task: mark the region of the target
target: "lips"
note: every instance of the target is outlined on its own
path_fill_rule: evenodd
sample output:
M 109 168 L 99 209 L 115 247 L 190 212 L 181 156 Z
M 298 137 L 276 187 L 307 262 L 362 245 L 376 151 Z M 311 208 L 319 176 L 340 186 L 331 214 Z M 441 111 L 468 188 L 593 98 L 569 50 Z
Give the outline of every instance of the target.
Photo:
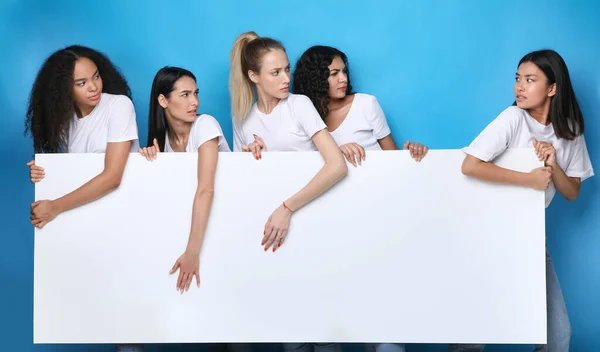
M 338 90 L 343 90 L 344 92 L 347 88 L 347 86 L 343 86 L 343 87 L 338 88 Z
M 193 115 L 197 114 L 197 109 L 193 109 L 187 112 L 190 114 L 195 114 Z
M 88 98 L 91 100 L 98 100 L 100 97 L 100 93 L 97 93 L 97 94 L 90 97 Z
M 520 102 L 526 99 L 527 98 L 521 95 L 517 95 L 516 98 L 516 100 Z

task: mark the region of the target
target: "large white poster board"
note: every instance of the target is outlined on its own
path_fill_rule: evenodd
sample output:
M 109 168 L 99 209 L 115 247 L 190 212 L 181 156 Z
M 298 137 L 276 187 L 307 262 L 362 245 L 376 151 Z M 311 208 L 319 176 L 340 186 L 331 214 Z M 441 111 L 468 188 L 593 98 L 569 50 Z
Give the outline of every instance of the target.
M 201 286 L 182 295 L 176 291 L 176 276 L 167 274 L 185 247 L 189 234 L 192 202 L 196 187 L 197 154 L 162 154 L 152 163 L 132 153 L 120 188 L 100 200 L 65 213 L 35 233 L 34 341 L 38 343 L 215 342 L 371 342 L 444 343 L 452 342 L 521 343 L 545 343 L 546 334 L 544 193 L 528 188 L 488 184 L 463 176 L 459 169 L 465 154 L 458 150 L 432 150 L 420 164 L 413 161 L 407 152 L 369 152 L 364 166 L 350 169 L 348 177 L 320 198 L 294 214 L 286 243 L 275 253 L 264 251 L 261 245 L 263 227 L 269 215 L 282 201 L 305 185 L 323 164 L 319 153 L 266 153 L 259 162 L 246 153 L 221 153 L 217 173 L 214 204 L 201 256 Z M 36 163 L 46 168 L 46 178 L 36 186 L 36 199 L 54 199 L 78 187 L 102 170 L 104 154 L 36 155 Z M 510 150 L 496 164 L 526 172 L 540 165 L 532 150 Z

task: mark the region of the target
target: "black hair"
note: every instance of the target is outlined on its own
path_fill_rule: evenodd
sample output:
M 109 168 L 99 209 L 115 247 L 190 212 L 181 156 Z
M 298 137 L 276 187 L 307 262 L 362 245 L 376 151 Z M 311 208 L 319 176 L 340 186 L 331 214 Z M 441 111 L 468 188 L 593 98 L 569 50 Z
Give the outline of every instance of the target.
M 78 45 L 73 45 L 57 51 L 47 58 L 38 73 L 31 90 L 25 124 L 25 134 L 29 133 L 33 136 L 34 152 L 39 153 L 55 153 L 66 150 L 68 139 L 68 134 L 70 121 L 78 110 L 73 98 L 74 70 L 76 61 L 83 57 L 90 59 L 96 65 L 103 84 L 102 92 L 118 95 L 124 95 L 131 99 L 131 90 L 126 80 L 115 65 L 102 53 L 90 48 Z
M 176 82 L 183 77 L 189 77 L 196 81 L 194 74 L 188 70 L 177 67 L 167 66 L 160 69 L 156 74 L 154 78 L 150 95 L 150 100 L 148 124 L 148 135 L 147 146 L 153 145 L 154 138 L 156 138 L 161 152 L 164 152 L 165 144 L 165 135 L 168 130 L 168 124 L 164 109 L 158 102 L 158 98 L 161 94 L 168 98 L 171 92 L 174 90 Z
M 341 51 L 333 47 L 317 45 L 306 50 L 298 60 L 293 75 L 293 83 L 292 85 L 293 93 L 305 95 L 309 98 L 323 119 L 328 115 L 330 98 L 328 93 L 329 91 L 329 85 L 328 80 L 330 73 L 328 66 L 332 63 L 335 57 L 339 57 L 344 63 L 346 67 L 345 70 L 348 78 L 346 94 L 353 94 L 350 77 L 350 73 L 347 56 Z
M 548 119 L 552 123 L 556 136 L 561 139 L 573 140 L 584 132 L 584 120 L 574 90 L 572 86 L 568 69 L 566 64 L 562 57 L 554 50 L 545 49 L 527 53 L 519 62 L 518 67 L 524 63 L 530 62 L 534 64 L 542 70 L 546 76 L 548 85 L 556 84 L 556 93 L 551 99 Z

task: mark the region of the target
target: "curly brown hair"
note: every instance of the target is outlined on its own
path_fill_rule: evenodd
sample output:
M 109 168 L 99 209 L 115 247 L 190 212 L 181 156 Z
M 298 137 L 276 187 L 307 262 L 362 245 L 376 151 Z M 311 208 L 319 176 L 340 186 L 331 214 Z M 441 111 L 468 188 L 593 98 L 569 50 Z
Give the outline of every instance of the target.
M 335 57 L 339 57 L 344 63 L 346 67 L 347 81 L 347 85 L 346 94 L 353 94 L 347 57 L 344 53 L 337 49 L 329 46 L 324 46 L 316 45 L 306 50 L 298 60 L 293 75 L 293 83 L 292 85 L 293 93 L 305 95 L 310 99 L 322 118 L 324 119 L 329 113 L 329 85 L 328 80 L 330 73 L 328 66 L 330 66 Z
M 47 58 L 38 73 L 30 93 L 25 125 L 25 135 L 29 133 L 33 136 L 34 152 L 39 153 L 54 153 L 65 151 L 68 139 L 69 123 L 77 109 L 73 97 L 73 74 L 76 60 L 85 57 L 93 61 L 96 65 L 103 82 L 103 92 L 118 95 L 124 95 L 131 99 L 131 90 L 125 78 L 105 55 L 93 49 L 78 45 L 73 45 L 55 52 Z

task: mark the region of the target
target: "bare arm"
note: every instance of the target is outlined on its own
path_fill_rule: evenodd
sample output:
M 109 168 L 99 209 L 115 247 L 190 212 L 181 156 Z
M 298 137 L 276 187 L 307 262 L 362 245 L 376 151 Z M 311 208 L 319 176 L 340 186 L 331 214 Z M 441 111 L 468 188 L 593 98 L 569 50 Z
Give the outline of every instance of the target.
M 325 162 L 323 166 L 315 176 L 310 180 L 308 184 L 284 202 L 294 212 L 313 200 L 338 182 L 347 175 L 348 169 L 346 163 L 342 154 L 334 139 L 327 130 L 321 130 L 312 137 L 314 142 L 321 154 Z
M 567 200 L 572 201 L 577 200 L 581 184 L 581 179 L 578 177 L 571 177 L 567 176 L 557 163 L 556 166 L 551 166 L 552 170 L 552 179 L 555 187 Z
M 186 251 L 195 255 L 199 255 L 202 245 L 210 214 L 214 195 L 214 181 L 218 158 L 218 138 L 215 138 L 202 144 L 198 151 L 198 184 L 194 199 L 192 213 L 192 221 L 190 234 Z
M 514 185 L 534 188 L 540 190 L 546 189 L 550 181 L 550 168 L 546 167 L 538 168 L 529 173 L 525 173 L 507 169 L 488 162 L 483 161 L 468 154 L 464 159 L 461 170 L 463 174 L 488 182 Z
M 390 134 L 385 137 L 381 139 L 377 140 L 382 150 L 399 150 L 399 149 L 394 140 L 391 134 Z
M 115 189 L 120 185 L 130 151 L 131 141 L 126 142 L 108 143 L 105 155 L 105 161 L 104 170 L 99 174 L 88 182 L 74 191 L 59 198 L 54 201 L 59 213 L 66 211 L 93 201 L 98 199 Z

